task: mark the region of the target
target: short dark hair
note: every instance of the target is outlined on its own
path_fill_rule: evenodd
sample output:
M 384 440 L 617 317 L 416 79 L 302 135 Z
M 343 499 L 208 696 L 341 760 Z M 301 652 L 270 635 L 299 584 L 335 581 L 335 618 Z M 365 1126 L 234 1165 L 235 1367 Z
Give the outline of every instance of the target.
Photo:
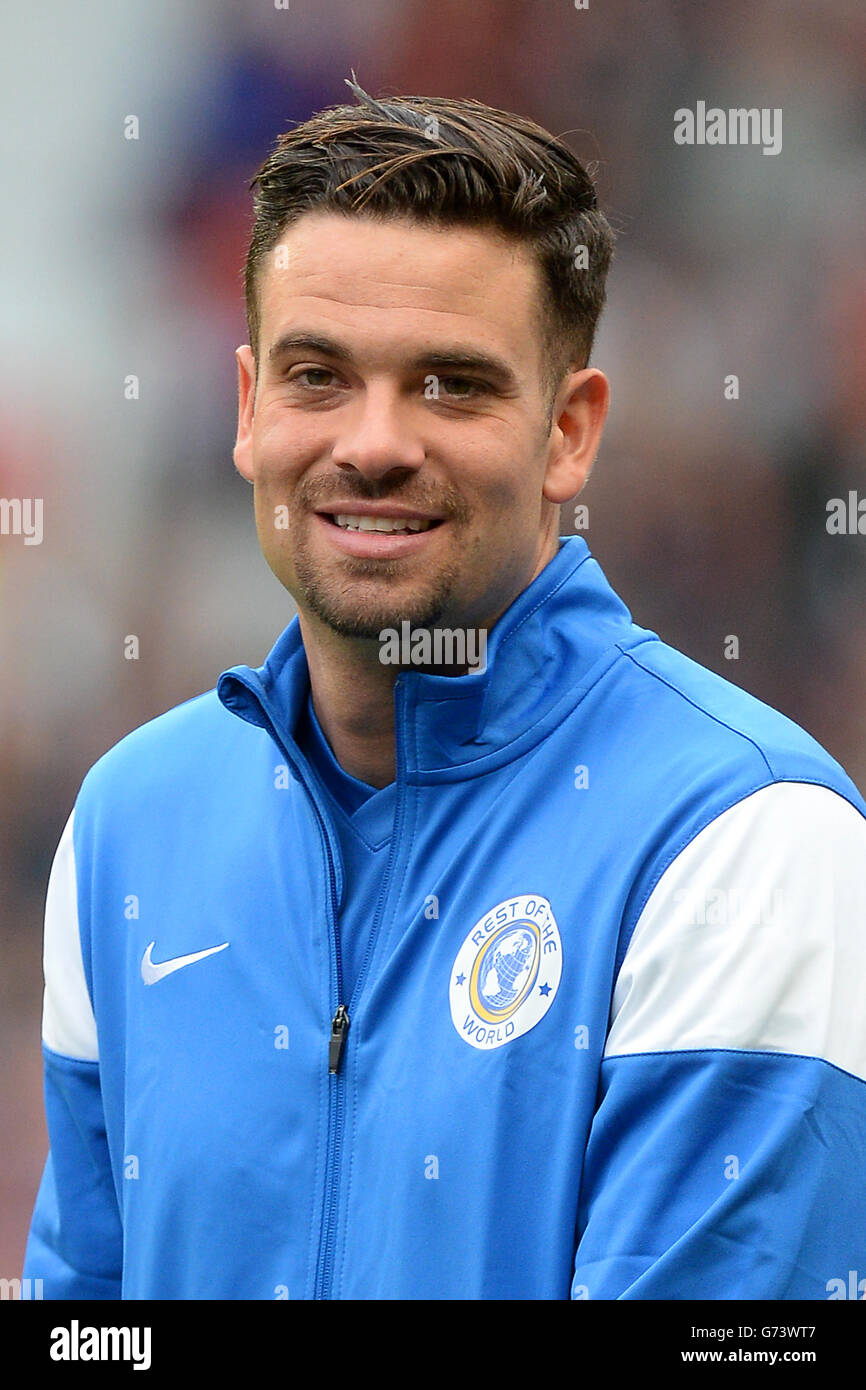
M 258 272 L 265 256 L 275 247 L 291 222 L 312 210 L 378 217 L 403 217 L 440 226 L 489 227 L 528 246 L 540 270 L 545 293 L 538 312 L 545 355 L 544 377 L 552 396 L 570 365 L 586 366 L 605 299 L 605 282 L 613 251 L 614 232 L 598 206 L 592 174 L 560 139 L 529 119 L 492 108 L 476 100 L 408 96 L 377 101 L 360 88 L 353 73 L 346 81 L 360 104 L 328 107 L 279 137 L 249 186 L 254 190 L 254 221 L 244 272 L 247 322 L 250 344 L 257 363 L 259 352 Z

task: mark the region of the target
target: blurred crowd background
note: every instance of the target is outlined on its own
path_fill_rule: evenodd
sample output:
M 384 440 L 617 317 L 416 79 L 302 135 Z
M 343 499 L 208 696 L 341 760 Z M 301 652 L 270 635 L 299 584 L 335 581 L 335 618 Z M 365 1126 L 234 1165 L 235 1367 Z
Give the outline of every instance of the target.
M 241 271 L 252 214 L 248 183 L 278 133 L 322 107 L 352 99 L 343 81 L 351 69 L 372 93 L 471 96 L 539 120 L 596 165 L 601 202 L 620 235 L 594 360 L 612 378 L 613 410 L 595 470 L 580 500 L 589 507 L 588 543 L 639 623 L 805 725 L 866 789 L 866 536 L 827 534 L 827 501 L 866 489 L 866 158 L 866 12 L 860 0 L 593 0 L 582 10 L 570 0 L 342 0 L 152 0 L 5 8 L 0 107 L 2 186 L 0 496 L 44 498 L 43 544 L 0 535 L 0 1224 L 0 1277 L 16 1276 L 45 1152 L 40 1047 L 42 907 L 51 857 L 84 773 L 107 748 L 137 725 L 212 685 L 228 664 L 259 664 L 294 610 L 258 552 L 249 488 L 233 470 L 237 345 L 245 340 Z M 766 157 L 759 147 L 683 147 L 673 141 L 675 109 L 716 105 L 783 109 L 783 152 Z M 139 637 L 139 660 L 124 659 L 124 638 Z M 727 375 L 739 376 L 739 400 L 724 397 Z M 123 138 L 128 116 L 138 117 L 138 140 Z M 724 656 L 729 635 L 739 638 L 739 659 Z M 138 400 L 125 398 L 129 375 L 139 378 Z

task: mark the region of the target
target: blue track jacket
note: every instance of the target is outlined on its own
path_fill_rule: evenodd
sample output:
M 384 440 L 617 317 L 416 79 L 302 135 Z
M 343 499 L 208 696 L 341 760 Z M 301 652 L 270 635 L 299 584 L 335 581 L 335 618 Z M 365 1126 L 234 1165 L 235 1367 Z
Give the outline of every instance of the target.
M 53 1299 L 830 1299 L 866 1292 L 866 804 L 840 766 L 796 724 L 635 625 L 581 538 L 571 537 L 491 630 L 486 670 L 455 679 L 405 671 L 395 683 L 397 785 L 390 853 L 377 895 L 366 904 L 370 938 L 359 977 L 345 998 L 339 950 L 344 874 L 332 816 L 291 733 L 310 687 L 296 619 L 259 669 L 232 668 L 211 691 L 138 728 L 100 759 L 85 778 L 51 870 L 45 921 L 44 1063 L 50 1151 L 34 1211 L 24 1270 Z

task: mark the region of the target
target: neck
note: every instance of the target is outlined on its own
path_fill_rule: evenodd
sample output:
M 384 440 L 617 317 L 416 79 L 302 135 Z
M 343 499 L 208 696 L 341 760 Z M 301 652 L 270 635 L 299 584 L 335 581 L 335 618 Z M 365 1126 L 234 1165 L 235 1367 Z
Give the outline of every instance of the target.
M 308 616 L 299 616 L 310 678 L 313 706 L 319 723 L 337 760 L 346 772 L 377 789 L 388 785 L 396 777 L 396 752 L 394 718 L 394 684 L 401 668 L 398 664 L 384 664 L 380 659 L 381 645 L 378 639 L 343 638 Z M 424 670 L 429 674 L 451 677 L 465 675 L 470 666 L 426 664 Z
M 317 718 L 338 762 L 348 774 L 380 789 L 395 779 L 396 766 L 393 689 L 399 669 L 379 662 L 379 640 L 341 637 L 314 618 L 300 614 L 299 619 L 308 664 L 313 704 Z
M 394 715 L 394 685 L 401 666 L 383 663 L 380 659 L 381 646 L 378 638 L 352 638 L 338 634 L 311 613 L 298 612 L 309 673 L 315 715 L 338 763 L 348 774 L 378 789 L 390 784 L 397 776 Z M 526 583 L 530 583 L 556 553 L 560 542 L 554 533 L 552 545 L 539 556 Z M 506 603 L 501 601 L 487 621 L 472 624 L 488 633 L 516 595 L 512 595 Z M 452 677 L 464 674 L 468 667 L 426 667 L 428 673 Z

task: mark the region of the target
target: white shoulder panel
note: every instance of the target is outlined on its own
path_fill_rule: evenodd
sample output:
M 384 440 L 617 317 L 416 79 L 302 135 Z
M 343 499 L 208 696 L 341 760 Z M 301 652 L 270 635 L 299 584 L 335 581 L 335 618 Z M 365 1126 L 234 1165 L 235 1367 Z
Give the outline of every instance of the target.
M 605 1056 L 700 1049 L 751 1049 L 819 1057 L 866 1080 L 866 818 L 840 795 L 820 785 L 782 782 L 760 789 L 720 815 L 688 844 L 665 871 L 639 918 L 615 985 Z
M 99 1059 L 95 1020 L 85 978 L 79 933 L 76 873 L 73 843 L 73 812 L 70 816 L 58 846 L 50 874 L 46 900 L 43 962 L 45 983 L 42 1030 L 43 1041 L 51 1049 L 66 1056 L 93 1061 Z

